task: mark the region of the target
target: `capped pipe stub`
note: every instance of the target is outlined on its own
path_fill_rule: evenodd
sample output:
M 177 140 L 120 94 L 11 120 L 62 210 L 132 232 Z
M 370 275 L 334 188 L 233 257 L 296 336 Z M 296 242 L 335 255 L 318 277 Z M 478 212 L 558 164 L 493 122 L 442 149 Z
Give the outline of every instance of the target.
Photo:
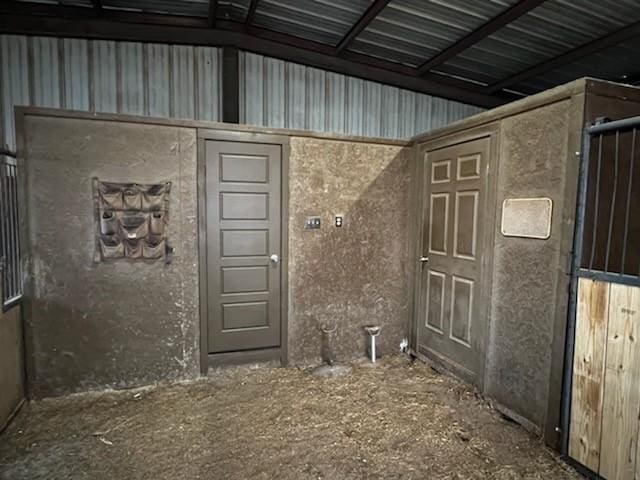
M 365 326 L 364 328 L 367 333 L 371 336 L 378 336 L 380 333 L 382 326 L 371 325 L 369 326 Z
M 326 334 L 333 333 L 337 330 L 337 324 L 331 325 L 333 326 L 326 324 L 322 324 L 320 328 L 322 332 Z

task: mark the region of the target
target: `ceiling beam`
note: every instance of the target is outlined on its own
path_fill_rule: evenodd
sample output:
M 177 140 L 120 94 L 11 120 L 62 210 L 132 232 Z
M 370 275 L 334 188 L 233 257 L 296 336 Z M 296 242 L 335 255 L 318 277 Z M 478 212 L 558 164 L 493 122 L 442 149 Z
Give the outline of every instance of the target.
M 504 89 L 525 81 L 530 78 L 534 77 L 563 66 L 570 64 L 587 56 L 617 45 L 630 39 L 640 36 L 640 21 L 630 25 L 603 37 L 598 38 L 562 54 L 542 62 L 522 71 L 488 86 L 485 91 L 490 95 Z
M 623 76 L 622 78 L 617 81 L 633 85 L 637 85 L 640 84 L 640 72 L 637 72 L 632 74 Z
M 102 13 L 102 0 L 92 0 L 93 7 L 95 11 L 97 16 L 100 16 Z
M 216 22 L 217 18 L 218 0 L 209 0 L 209 1 L 208 23 L 211 28 L 215 27 Z
M 414 69 L 391 62 L 377 61 L 368 62 L 370 57 L 362 55 L 346 58 L 336 56 L 332 47 L 281 34 L 271 32 L 272 38 L 260 37 L 261 30 L 252 29 L 250 34 L 243 32 L 244 24 L 237 24 L 240 30 L 228 30 L 219 27 L 233 22 L 218 21 L 215 29 L 207 28 L 208 18 L 201 18 L 205 22 L 196 26 L 184 24 L 182 17 L 178 17 L 179 24 L 163 25 L 147 23 L 148 15 L 126 12 L 126 17 L 135 24 L 101 18 L 88 18 L 78 21 L 70 18 L 24 15 L 0 14 L 0 32 L 33 35 L 152 42 L 223 47 L 227 46 L 360 78 L 487 108 L 506 103 L 505 97 L 486 95 L 473 89 L 468 89 L 449 83 L 447 77 L 420 78 L 415 75 Z M 174 17 L 163 15 L 152 17 L 169 17 L 164 20 L 169 22 Z M 322 48 L 313 48 L 318 44 Z
M 482 25 L 478 28 L 443 50 L 428 60 L 418 67 L 418 75 L 424 75 L 480 41 L 506 26 L 508 24 L 545 2 L 547 0 L 520 0 L 520 1 Z
M 351 28 L 336 46 L 336 51 L 339 56 L 351 43 L 375 18 L 388 4 L 390 0 L 375 0 L 355 24 Z
M 245 25 L 248 27 L 252 25 L 259 0 L 251 0 L 245 21 Z
M 26 15 L 38 18 L 58 18 L 84 20 L 96 19 L 97 15 L 94 8 L 38 3 L 33 3 L 5 0 L 0 0 L 0 15 Z M 103 8 L 100 13 L 100 20 L 124 23 L 132 23 L 208 28 L 209 24 L 208 18 L 189 16 L 134 12 Z

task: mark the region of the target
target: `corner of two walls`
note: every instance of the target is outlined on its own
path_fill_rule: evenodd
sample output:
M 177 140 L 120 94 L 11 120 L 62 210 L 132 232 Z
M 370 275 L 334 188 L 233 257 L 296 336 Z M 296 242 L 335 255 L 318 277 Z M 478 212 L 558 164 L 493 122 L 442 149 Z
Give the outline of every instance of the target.
M 401 339 L 408 336 L 408 286 L 407 263 L 410 148 L 395 145 L 293 137 L 290 146 L 289 258 L 289 357 L 292 364 L 309 364 L 319 362 L 321 353 L 321 325 L 337 326 L 335 347 L 338 360 L 343 362 L 366 354 L 366 336 L 362 326 L 374 324 L 383 326 L 379 341 L 382 353 L 388 355 L 398 351 Z M 323 226 L 318 230 L 304 230 L 305 216 L 319 215 Z M 344 215 L 344 227 L 334 227 L 334 217 L 337 213 Z
M 197 377 L 199 370 L 198 256 L 196 129 L 111 121 L 27 116 L 24 122 L 28 216 L 29 280 L 26 293 L 29 316 L 26 331 L 30 391 L 35 398 L 86 390 L 130 387 L 162 381 Z M 408 328 L 407 240 L 410 148 L 386 143 L 294 137 L 290 141 L 289 256 L 289 356 L 291 364 L 315 363 L 321 359 L 321 324 L 337 325 L 337 358 L 344 361 L 365 355 L 365 324 L 381 324 L 380 346 L 383 354 L 395 353 Z M 105 181 L 151 183 L 171 180 L 168 239 L 176 251 L 172 263 L 94 263 L 95 231 L 91 181 L 94 176 Z M 320 230 L 304 230 L 306 215 L 321 215 L 323 223 Z M 334 214 L 344 215 L 344 227 L 333 226 Z

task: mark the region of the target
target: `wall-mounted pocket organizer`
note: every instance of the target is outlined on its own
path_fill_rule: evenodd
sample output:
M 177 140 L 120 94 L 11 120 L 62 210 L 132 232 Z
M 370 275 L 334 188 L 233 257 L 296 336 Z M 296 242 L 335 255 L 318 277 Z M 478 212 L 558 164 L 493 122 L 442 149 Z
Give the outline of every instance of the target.
M 123 259 L 155 261 L 164 259 L 166 263 L 170 262 L 173 250 L 169 245 L 166 237 L 168 217 L 169 195 L 171 186 L 170 182 L 149 185 L 126 183 L 103 182 L 94 177 L 94 200 L 96 213 L 97 235 L 96 261 L 105 261 Z

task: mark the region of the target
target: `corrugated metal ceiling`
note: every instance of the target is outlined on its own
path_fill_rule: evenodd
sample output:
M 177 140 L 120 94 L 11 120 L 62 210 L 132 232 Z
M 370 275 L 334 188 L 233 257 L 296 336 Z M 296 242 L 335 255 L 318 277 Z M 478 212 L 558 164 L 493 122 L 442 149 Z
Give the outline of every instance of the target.
M 357 21 L 370 5 L 372 0 L 351 0 L 343 2 L 332 0 L 260 0 L 255 13 L 254 24 L 269 29 L 293 35 L 310 40 L 333 45 L 337 44 Z
M 209 4 L 208 0 L 136 0 L 132 1 L 128 0 L 102 0 L 102 6 L 106 9 L 113 9 L 154 13 L 158 13 L 189 16 L 194 16 L 207 17 L 209 9 Z
M 616 1 L 606 0 L 596 2 L 592 0 L 550 0 L 460 54 L 442 66 L 440 70 L 449 73 L 478 79 L 491 83 L 525 70 L 531 66 L 549 59 L 598 38 L 613 32 L 626 25 L 640 20 L 640 5 L 637 0 Z M 585 75 L 586 71 L 582 73 L 576 72 L 577 76 Z M 617 56 L 616 50 L 610 52 Z M 595 64 L 596 71 L 600 65 Z
M 468 80 L 476 84 L 490 85 L 618 30 L 640 20 L 640 0 L 548 0 L 435 68 L 433 72 Z M 516 4 L 520 0 L 390 0 L 388 4 L 348 46 L 349 51 L 412 67 L 419 66 Z M 251 25 L 332 46 L 336 46 L 369 8 L 375 0 L 259 0 Z M 622 45 L 593 55 L 509 87 L 513 90 L 529 94 L 585 75 L 590 75 L 619 80 L 625 75 L 640 73 L 640 61 L 637 53 L 638 41 L 628 41 Z M 120 10 L 206 17 L 209 11 L 209 0 L 101 0 L 104 8 Z M 218 0 L 217 19 L 245 23 L 251 0 Z M 36 2 L 90 7 L 93 0 L 30 0 Z
M 518 88 L 526 92 L 533 92 L 543 90 L 559 84 L 565 83 L 578 77 L 585 76 L 601 77 L 614 80 L 623 81 L 632 76 L 637 77 L 640 73 L 640 37 L 586 57 L 578 61 L 542 75 L 533 78 L 519 85 Z
M 484 23 L 519 0 L 452 0 L 448 1 L 430 0 L 393 0 L 362 33 L 353 43 L 350 50 L 413 66 L 419 65 Z

